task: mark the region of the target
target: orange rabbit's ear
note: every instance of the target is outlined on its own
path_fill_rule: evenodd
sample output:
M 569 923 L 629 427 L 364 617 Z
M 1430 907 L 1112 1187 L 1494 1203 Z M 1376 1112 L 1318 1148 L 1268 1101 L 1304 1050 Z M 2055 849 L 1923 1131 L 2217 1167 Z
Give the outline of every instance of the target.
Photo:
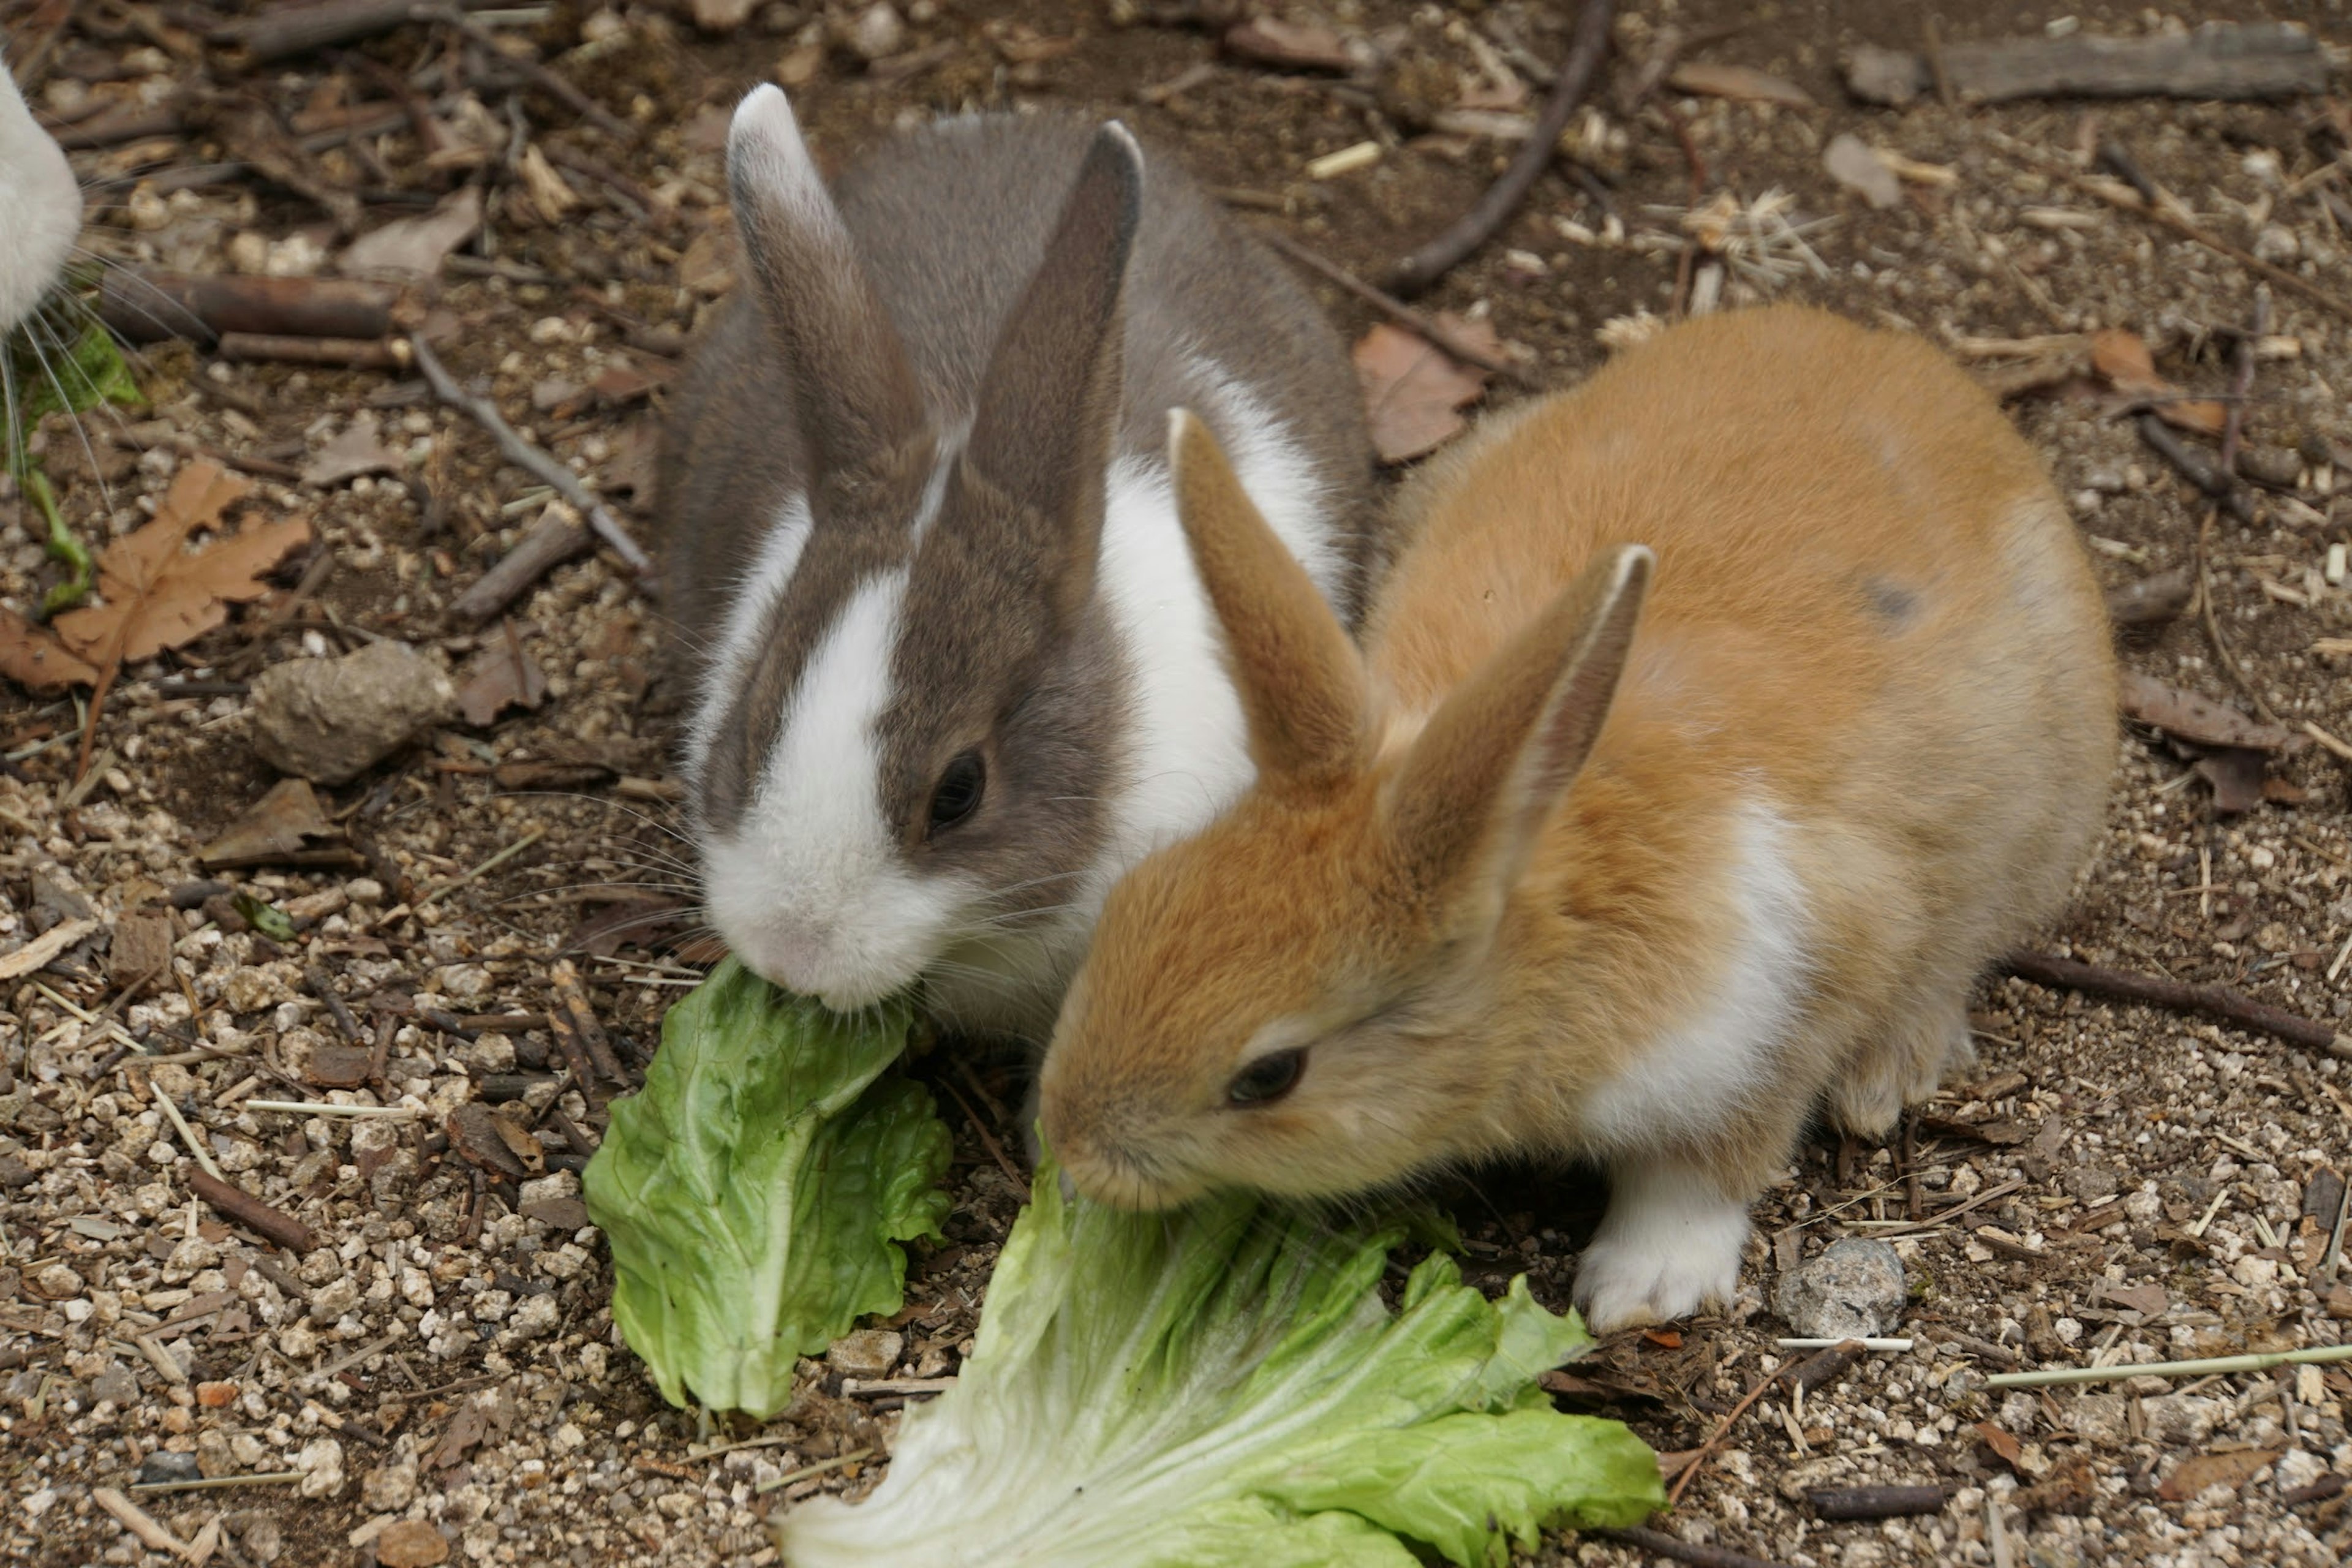
M 1262 776 L 1307 783 L 1340 776 L 1360 764 L 1367 744 L 1367 681 L 1358 652 L 1301 563 L 1261 517 L 1206 425 L 1185 410 L 1171 415 L 1170 448 L 1179 513 L 1200 575 L 1223 632 L 1225 658 L 1247 719 L 1250 750 Z
M 1388 808 L 1396 842 L 1423 886 L 1449 885 L 1481 852 L 1502 887 L 1517 879 L 1552 808 L 1582 766 L 1601 731 L 1629 654 L 1654 561 L 1646 546 L 1622 546 L 1601 552 L 1549 607 L 1455 689 L 1417 737 L 1394 784 Z

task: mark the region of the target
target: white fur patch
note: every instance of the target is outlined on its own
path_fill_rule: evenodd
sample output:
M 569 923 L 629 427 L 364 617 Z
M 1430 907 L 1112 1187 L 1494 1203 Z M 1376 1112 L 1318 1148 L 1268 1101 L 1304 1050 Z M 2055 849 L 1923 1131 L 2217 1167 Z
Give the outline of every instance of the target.
M 686 768 L 688 776 L 698 774 L 728 710 L 745 685 L 771 613 L 788 585 L 813 530 L 813 516 L 805 495 L 795 493 L 786 498 L 761 540 L 758 554 L 736 585 L 723 624 L 709 652 L 709 672 L 688 730 Z M 679 636 L 699 637 L 700 628 L 681 627 Z
M 33 311 L 60 274 L 72 251 L 82 222 L 83 205 L 78 182 L 61 149 L 31 116 L 4 63 L 0 63 L 0 332 L 10 331 Z
M 806 145 L 786 95 L 772 84 L 761 84 L 741 100 L 730 123 L 728 146 L 728 175 L 740 195 L 751 195 L 775 205 L 793 226 L 827 237 L 846 251 L 849 239 Z
M 912 983 L 940 946 L 944 921 L 963 890 L 920 882 L 907 870 L 880 813 L 877 721 L 889 696 L 888 674 L 907 584 L 903 569 L 871 580 L 856 590 L 805 668 L 793 694 L 784 732 L 735 832 L 709 844 L 705 858 L 710 911 L 738 955 L 758 973 L 839 1011 L 879 1001 Z
M 1129 784 L 1111 816 L 1120 836 L 1092 893 L 1097 906 L 1118 874 L 1158 847 L 1194 833 L 1241 794 L 1254 775 L 1240 705 L 1226 672 L 1213 617 L 1178 517 L 1169 469 L 1161 460 L 1128 456 L 1111 472 L 1100 581 L 1132 655 L 1134 745 Z M 1218 432 L 1244 488 L 1328 597 L 1338 587 L 1344 567 L 1308 458 L 1255 401 L 1219 376 L 1233 417 Z
M 1757 801 L 1741 809 L 1735 830 L 1736 858 L 1730 878 L 1737 934 L 1712 1002 L 1650 1044 L 1617 1078 L 1589 1097 L 1581 1108 L 1584 1142 L 1596 1151 L 1614 1158 L 1657 1147 L 1685 1134 L 1702 1134 L 1720 1124 L 1724 1113 L 1766 1089 L 1773 1049 L 1795 1020 L 1808 984 L 1809 916 L 1805 891 L 1788 852 L 1791 826 L 1770 805 Z
M 1729 1302 L 1736 1291 L 1739 1266 L 1749 1226 L 1746 1207 L 1723 1194 L 1702 1173 L 1654 1161 L 1630 1160 L 1612 1167 L 1612 1200 L 1592 1242 L 1580 1260 L 1572 1295 L 1593 1333 L 1604 1333 L 1631 1325 L 1679 1319 L 1711 1302 Z

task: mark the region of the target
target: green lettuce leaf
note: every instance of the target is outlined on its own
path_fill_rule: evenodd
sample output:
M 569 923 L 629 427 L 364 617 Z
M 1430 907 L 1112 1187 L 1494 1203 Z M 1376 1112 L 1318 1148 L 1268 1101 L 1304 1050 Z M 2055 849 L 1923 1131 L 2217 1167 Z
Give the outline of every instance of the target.
M 865 1314 L 894 1312 L 903 1301 L 904 1239 L 938 1236 L 950 1200 L 939 1187 L 951 1155 L 950 1134 L 920 1085 L 884 1074 L 905 1048 L 912 1009 L 901 1001 L 850 1020 L 776 990 L 730 959 L 665 1016 L 662 1043 L 639 1094 L 614 1102 L 609 1131 L 583 1176 L 586 1207 L 610 1242 L 615 1270 L 613 1314 L 630 1347 L 647 1363 L 667 1399 L 768 1416 L 790 1402 L 795 1358 L 822 1352 Z
M 1065 1198 L 1049 1165 L 999 1257 L 974 1350 L 951 1390 L 904 1417 L 886 1478 L 863 1502 L 813 1499 L 784 1518 L 778 1537 L 788 1568 L 1416 1568 L 1416 1544 L 1465 1568 L 1502 1563 L 1548 1525 L 1601 1526 L 1634 1523 L 1664 1505 L 1654 1456 L 1621 1424 L 1557 1413 L 1534 1380 L 1591 1343 L 1580 1322 L 1537 1305 L 1520 1279 L 1498 1303 L 1464 1284 L 1452 1259 L 1434 1254 L 1412 1270 L 1392 1311 L 1377 1289 L 1403 1228 L 1341 1227 L 1234 1195 L 1171 1215 L 1130 1215 Z

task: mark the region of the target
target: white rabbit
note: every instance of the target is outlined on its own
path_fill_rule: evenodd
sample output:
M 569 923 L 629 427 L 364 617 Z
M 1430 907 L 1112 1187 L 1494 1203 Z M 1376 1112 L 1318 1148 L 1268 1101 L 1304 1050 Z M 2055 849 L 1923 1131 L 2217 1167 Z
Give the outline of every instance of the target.
M 0 336 L 14 331 L 38 305 L 61 275 L 81 226 L 83 208 L 79 183 L 58 143 L 35 121 L 5 65 L 0 62 Z

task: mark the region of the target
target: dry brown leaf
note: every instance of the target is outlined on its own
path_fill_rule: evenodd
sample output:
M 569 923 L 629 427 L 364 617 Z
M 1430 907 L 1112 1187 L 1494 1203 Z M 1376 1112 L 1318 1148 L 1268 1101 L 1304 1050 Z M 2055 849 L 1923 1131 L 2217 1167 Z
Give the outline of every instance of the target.
M 2158 1495 L 2168 1500 L 2179 1501 L 2193 1499 L 2215 1485 L 2238 1488 L 2278 1458 L 2278 1450 L 2258 1448 L 2193 1456 L 2176 1466 L 2158 1487 Z
M 1460 430 L 1465 423 L 1459 410 L 1479 399 L 1489 378 L 1485 370 L 1463 363 L 1418 335 L 1384 323 L 1372 326 L 1352 351 L 1376 449 L 1383 462 L 1403 462 L 1432 451 Z M 1502 347 L 1490 324 L 1442 316 L 1445 327 L 1499 354 Z
M 226 509 L 249 492 L 251 484 L 211 462 L 197 461 L 182 468 L 151 523 L 108 547 L 98 563 L 103 603 L 61 615 L 55 623 L 58 637 L 68 649 L 98 665 L 100 672 L 184 645 L 225 621 L 227 604 L 259 598 L 269 590 L 258 578 L 313 537 L 308 519 L 297 518 L 254 525 L 191 553 L 183 548 L 192 532 L 216 525 Z
M 1286 22 L 1276 17 L 1260 17 L 1241 23 L 1227 31 L 1224 45 L 1235 56 L 1259 63 L 1299 68 L 1347 71 L 1356 63 L 1344 37 L 1327 26 Z
M 2121 391 L 2127 392 L 2171 387 L 2156 372 L 2150 353 L 2143 340 L 2130 331 L 2110 328 L 2092 334 L 2092 361 L 2094 369 Z
M 2170 1300 L 2164 1287 L 2152 1281 L 2135 1285 L 2103 1284 L 2097 1293 L 2105 1300 L 2149 1317 L 2158 1316 L 2170 1307 Z
M 2147 399 L 2150 410 L 2166 423 L 2191 432 L 2219 437 L 2226 427 L 2226 407 L 2217 401 L 2183 398 L 2181 387 L 2158 375 L 2147 345 L 2137 334 L 2123 329 L 2105 329 L 2092 335 L 2092 367 L 2125 396 Z
M 2021 1457 L 2022 1447 L 2019 1438 L 1990 1421 L 1977 1424 L 1974 1429 L 1978 1436 L 2005 1463 L 2014 1468 Z
M 307 486 L 331 488 L 362 475 L 398 472 L 404 461 L 401 454 L 385 445 L 382 438 L 380 422 L 373 412 L 362 410 L 341 434 L 325 443 L 303 469 L 302 479 Z
M 1681 91 L 1696 95 L 1775 103 L 1794 108 L 1811 108 L 1816 105 L 1809 94 L 1795 84 L 1764 71 L 1738 65 L 1688 62 L 1677 66 L 1668 77 L 1669 85 Z
M 2250 812 L 2263 802 L 2267 759 L 2263 752 L 2242 747 L 2222 747 L 2200 759 L 2191 770 L 2211 785 L 2213 810 L 2225 816 Z
M 309 781 L 289 777 L 274 786 L 224 832 L 199 852 L 199 863 L 209 868 L 231 865 L 263 864 L 271 857 L 295 853 L 306 847 L 309 840 L 332 837 L 336 831 L 324 816 Z
M 2125 715 L 2194 744 L 2219 747 L 2239 747 L 2264 751 L 2300 749 L 2303 738 L 2279 728 L 2265 724 L 2225 705 L 2135 672 L 2125 672 L 2119 684 L 2121 708 Z
M 502 637 L 480 649 L 469 662 L 461 679 L 458 703 L 468 725 L 485 729 L 511 706 L 535 710 L 546 696 L 547 685 L 543 671 L 519 642 L 509 624 Z
M 0 609 L 0 676 L 33 692 L 49 692 L 78 685 L 95 685 L 99 673 L 96 668 L 64 647 L 50 633 L 5 607 Z

